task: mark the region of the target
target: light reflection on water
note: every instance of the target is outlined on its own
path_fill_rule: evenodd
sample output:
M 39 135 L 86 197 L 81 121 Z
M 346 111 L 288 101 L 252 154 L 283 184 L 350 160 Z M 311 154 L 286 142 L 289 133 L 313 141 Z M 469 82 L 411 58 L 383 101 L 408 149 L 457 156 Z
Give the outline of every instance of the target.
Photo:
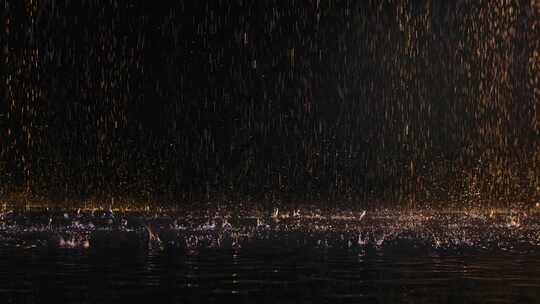
M 221 302 L 226 299 L 244 303 L 256 301 L 265 303 L 352 302 L 364 301 L 383 302 L 474 302 L 485 303 L 493 301 L 506 302 L 537 302 L 540 292 L 540 255 L 532 252 L 474 251 L 469 252 L 420 250 L 413 254 L 402 254 L 369 249 L 363 250 L 304 248 L 279 248 L 282 244 L 274 243 L 274 247 L 257 247 L 234 251 L 227 249 L 202 250 L 195 255 L 188 255 L 183 251 L 175 249 L 155 250 L 127 250 L 120 248 L 91 248 L 85 251 L 53 248 L 5 248 L 0 251 L 0 296 L 5 299 L 4 303 L 111 303 L 147 300 L 178 303 Z

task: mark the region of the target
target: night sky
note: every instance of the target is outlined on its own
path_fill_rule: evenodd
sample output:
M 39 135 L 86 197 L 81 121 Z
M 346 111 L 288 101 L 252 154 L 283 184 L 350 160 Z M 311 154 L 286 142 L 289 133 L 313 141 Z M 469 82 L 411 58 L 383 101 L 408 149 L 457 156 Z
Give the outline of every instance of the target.
M 540 0 L 497 1 L 195 1 L 1 0 L 0 195 L 23 192 L 53 200 L 95 197 L 151 197 L 164 202 L 200 201 L 250 197 L 255 201 L 345 201 L 356 205 L 368 201 L 412 202 L 533 201 L 540 199 Z

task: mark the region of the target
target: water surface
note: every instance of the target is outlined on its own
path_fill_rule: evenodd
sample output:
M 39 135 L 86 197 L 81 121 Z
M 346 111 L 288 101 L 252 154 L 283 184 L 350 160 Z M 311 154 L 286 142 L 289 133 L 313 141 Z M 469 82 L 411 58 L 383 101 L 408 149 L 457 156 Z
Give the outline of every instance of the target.
M 19 220 L 5 221 L 1 230 L 0 263 L 0 297 L 3 303 L 107 303 L 151 301 L 155 303 L 475 303 L 535 303 L 540 301 L 540 256 L 536 220 L 530 216 L 526 218 L 504 215 L 490 222 L 489 217 L 481 218 L 432 217 L 429 221 L 406 225 L 403 217 L 370 215 L 361 221 L 329 220 L 324 222 L 304 219 L 287 219 L 258 226 L 246 218 L 224 228 L 216 220 L 184 226 L 170 219 L 130 217 L 131 225 L 116 216 L 113 221 L 99 222 L 98 218 L 74 220 L 67 216 L 62 225 L 56 217 L 51 225 L 32 219 L 23 223 Z M 146 225 L 161 239 L 149 241 Z M 478 225 L 465 225 L 471 221 Z M 89 239 L 89 247 L 83 244 Z

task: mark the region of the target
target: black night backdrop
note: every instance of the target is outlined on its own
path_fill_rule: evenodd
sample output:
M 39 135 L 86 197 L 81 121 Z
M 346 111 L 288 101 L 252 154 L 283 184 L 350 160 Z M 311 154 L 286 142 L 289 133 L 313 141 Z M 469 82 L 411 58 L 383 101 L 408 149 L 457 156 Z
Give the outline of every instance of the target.
M 356 202 L 379 198 L 395 201 L 427 199 L 445 201 L 468 191 L 472 182 L 482 197 L 491 199 L 536 197 L 540 194 L 539 7 L 528 1 L 242 1 L 180 1 L 164 4 L 142 1 L 6 1 L 2 15 L 2 110 L 1 150 L 3 191 L 18 189 L 54 199 L 96 195 L 190 197 L 243 194 L 265 199 L 269 196 L 310 200 L 345 199 Z
M 427 206 L 449 210 L 475 207 L 481 211 L 505 210 L 517 205 L 534 210 L 540 200 L 540 0 L 455 1 L 419 0 L 311 1 L 221 0 L 205 1 L 35 0 L 1 0 L 0 59 L 0 200 L 6 217 L 8 208 L 61 206 L 69 210 L 91 200 L 94 208 L 105 208 L 112 215 L 115 206 L 185 207 L 203 209 L 210 205 L 263 209 L 267 220 L 280 217 L 280 208 L 291 210 L 291 217 L 300 216 L 299 206 L 316 206 L 323 209 L 344 210 L 390 207 L 408 211 Z M 152 225 L 146 227 L 149 241 L 161 240 Z M 437 247 L 445 241 L 431 232 Z M 508 225 L 523 223 L 513 216 Z M 352 242 L 362 245 L 362 236 Z

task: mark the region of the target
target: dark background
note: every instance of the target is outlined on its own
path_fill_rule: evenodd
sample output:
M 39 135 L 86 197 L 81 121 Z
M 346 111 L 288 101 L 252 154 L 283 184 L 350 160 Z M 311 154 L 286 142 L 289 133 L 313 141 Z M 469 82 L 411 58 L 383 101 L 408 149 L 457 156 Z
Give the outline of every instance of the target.
M 358 203 L 376 200 L 398 202 L 534 201 L 540 198 L 540 4 L 536 1 L 303 1 L 58 1 L 2 0 L 0 139 L 0 174 L 2 194 L 22 191 L 54 200 L 91 197 L 152 197 L 169 202 L 212 200 L 248 196 L 256 200 L 344 201 Z

